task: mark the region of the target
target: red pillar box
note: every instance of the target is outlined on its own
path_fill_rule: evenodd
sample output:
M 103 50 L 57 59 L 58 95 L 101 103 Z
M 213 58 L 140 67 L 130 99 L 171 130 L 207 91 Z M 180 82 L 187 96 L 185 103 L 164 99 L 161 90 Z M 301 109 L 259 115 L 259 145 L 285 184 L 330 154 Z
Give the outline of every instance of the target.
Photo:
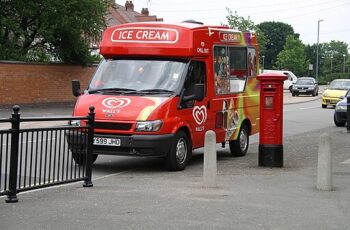
M 256 77 L 260 82 L 260 124 L 259 147 L 259 166 L 274 167 L 283 167 L 283 81 L 288 78 L 286 75 L 278 73 L 264 73 Z

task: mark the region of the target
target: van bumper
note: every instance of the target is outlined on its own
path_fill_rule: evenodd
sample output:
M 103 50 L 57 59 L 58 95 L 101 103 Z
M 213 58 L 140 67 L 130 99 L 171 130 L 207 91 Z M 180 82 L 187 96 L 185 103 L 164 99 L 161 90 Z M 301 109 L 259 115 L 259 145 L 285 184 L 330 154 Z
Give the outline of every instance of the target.
M 170 150 L 172 142 L 174 138 L 174 134 L 152 135 L 131 135 L 127 136 L 125 135 L 99 134 L 95 134 L 94 137 L 101 138 L 110 138 L 115 140 L 119 140 L 120 146 L 93 145 L 93 153 L 96 154 L 114 155 L 135 156 L 152 156 L 165 157 Z M 86 139 L 84 133 L 66 133 L 66 137 L 68 144 L 70 150 L 75 152 L 84 153 L 86 148 Z

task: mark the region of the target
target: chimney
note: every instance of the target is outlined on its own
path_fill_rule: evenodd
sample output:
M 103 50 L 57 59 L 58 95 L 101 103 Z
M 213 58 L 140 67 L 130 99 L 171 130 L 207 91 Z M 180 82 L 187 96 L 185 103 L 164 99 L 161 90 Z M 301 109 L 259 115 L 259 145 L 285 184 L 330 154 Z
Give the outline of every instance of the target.
M 149 16 L 149 12 L 148 8 L 142 8 L 141 14 L 148 16 Z
M 131 10 L 129 11 L 134 11 L 134 5 L 132 1 L 126 1 L 125 6 L 126 11 Z

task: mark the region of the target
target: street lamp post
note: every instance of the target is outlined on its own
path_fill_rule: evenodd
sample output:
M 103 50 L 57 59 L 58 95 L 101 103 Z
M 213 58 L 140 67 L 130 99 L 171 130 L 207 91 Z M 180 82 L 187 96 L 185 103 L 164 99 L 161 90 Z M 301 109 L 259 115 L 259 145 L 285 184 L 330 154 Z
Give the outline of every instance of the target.
M 330 72 L 332 75 L 332 71 L 333 65 L 332 64 L 333 60 L 333 56 L 331 56 L 331 67 Z
M 344 53 L 343 55 L 343 73 L 345 73 L 345 59 L 346 55 Z
M 264 72 L 264 62 L 265 56 L 263 54 L 262 59 L 262 72 Z
M 319 19 L 318 22 L 317 37 L 317 43 L 316 58 L 316 80 L 318 80 L 319 64 L 319 38 L 320 22 L 324 21 L 322 20 L 324 19 Z

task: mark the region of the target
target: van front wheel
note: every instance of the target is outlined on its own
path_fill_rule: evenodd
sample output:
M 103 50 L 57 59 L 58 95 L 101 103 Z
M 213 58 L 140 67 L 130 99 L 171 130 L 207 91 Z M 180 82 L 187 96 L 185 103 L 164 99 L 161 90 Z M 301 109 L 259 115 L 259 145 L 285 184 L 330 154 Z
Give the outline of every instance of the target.
M 232 156 L 236 157 L 245 156 L 247 152 L 249 145 L 249 130 L 246 124 L 242 124 L 239 134 L 238 138 L 237 140 L 233 140 L 229 142 L 230 151 L 232 155 Z
M 179 171 L 184 170 L 191 156 L 192 149 L 191 144 L 188 137 L 185 132 L 181 131 L 177 132 L 176 134 L 170 150 L 166 158 L 166 163 L 168 170 L 173 171 Z

